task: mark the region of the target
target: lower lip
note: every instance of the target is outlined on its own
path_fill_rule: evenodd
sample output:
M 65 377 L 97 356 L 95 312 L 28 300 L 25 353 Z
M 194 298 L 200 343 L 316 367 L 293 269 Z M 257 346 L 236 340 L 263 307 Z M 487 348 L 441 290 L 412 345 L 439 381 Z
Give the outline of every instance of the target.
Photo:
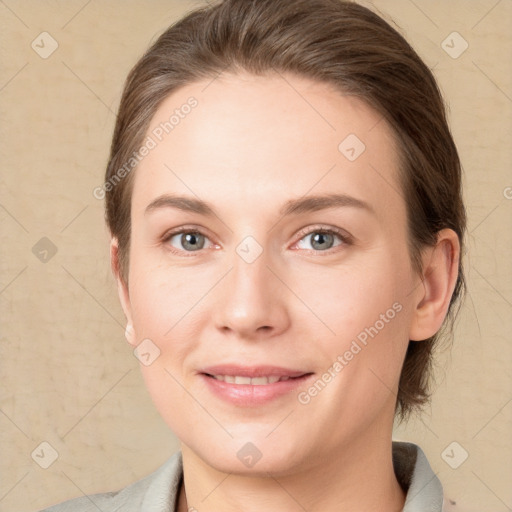
M 291 393 L 299 387 L 304 386 L 305 382 L 313 376 L 309 374 L 296 378 L 291 378 L 287 380 L 264 385 L 238 384 L 233 384 L 218 380 L 205 374 L 199 374 L 205 381 L 211 391 L 217 396 L 235 405 L 242 406 L 258 406 L 272 401 L 284 395 Z

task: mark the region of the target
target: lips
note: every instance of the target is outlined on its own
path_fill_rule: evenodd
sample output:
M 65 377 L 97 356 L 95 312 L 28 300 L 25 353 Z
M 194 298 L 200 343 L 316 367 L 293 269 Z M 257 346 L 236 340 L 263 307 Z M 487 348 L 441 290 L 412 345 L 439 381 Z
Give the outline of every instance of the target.
M 198 372 L 206 384 L 208 389 L 216 396 L 232 404 L 239 406 L 259 406 L 285 395 L 289 395 L 311 377 L 314 373 L 300 370 L 264 365 L 251 367 L 235 365 L 219 365 L 202 369 Z

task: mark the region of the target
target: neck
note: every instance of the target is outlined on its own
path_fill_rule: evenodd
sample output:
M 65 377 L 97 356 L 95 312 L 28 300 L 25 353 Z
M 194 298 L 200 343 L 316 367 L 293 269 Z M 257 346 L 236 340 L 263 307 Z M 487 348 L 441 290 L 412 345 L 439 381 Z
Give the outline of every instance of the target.
M 295 512 L 358 511 L 378 510 L 382 512 L 400 512 L 404 506 L 405 495 L 394 475 L 391 447 L 391 432 L 388 437 L 365 436 L 339 451 L 315 466 L 311 465 L 304 471 L 291 473 L 284 476 L 275 476 L 269 473 L 265 477 L 221 472 L 208 465 L 186 446 L 182 445 L 184 481 L 180 494 L 178 512 L 233 512 L 243 510 L 247 512 L 259 512 L 263 510 L 273 510 L 277 512 Z

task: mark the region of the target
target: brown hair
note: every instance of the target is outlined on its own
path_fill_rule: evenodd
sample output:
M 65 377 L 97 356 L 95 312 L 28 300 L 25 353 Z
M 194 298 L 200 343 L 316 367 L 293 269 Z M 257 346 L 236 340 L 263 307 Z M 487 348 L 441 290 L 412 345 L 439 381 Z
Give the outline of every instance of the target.
M 462 248 L 466 221 L 461 189 L 461 170 L 458 154 L 447 123 L 443 100 L 432 73 L 402 36 L 380 17 L 368 9 L 355 3 L 338 0 L 227 0 L 192 12 L 165 31 L 132 69 L 125 84 L 114 133 L 106 176 L 106 219 L 112 235 L 119 241 L 119 273 L 126 282 L 130 244 L 132 171 L 119 181 L 119 171 L 141 145 L 152 117 L 163 100 L 181 86 L 218 76 L 222 72 L 246 71 L 256 75 L 274 72 L 289 73 L 333 85 L 344 94 L 355 95 L 380 113 L 393 129 L 399 147 L 401 191 L 407 206 L 411 260 L 416 270 L 421 271 L 420 254 L 423 247 L 435 244 L 438 231 L 447 227 L 456 231 Z M 433 348 L 438 338 L 438 334 L 421 342 L 410 341 L 402 371 L 397 399 L 397 412 L 402 419 L 428 400 Z M 459 273 L 448 316 L 453 320 L 455 303 L 464 290 L 464 276 L 459 262 Z

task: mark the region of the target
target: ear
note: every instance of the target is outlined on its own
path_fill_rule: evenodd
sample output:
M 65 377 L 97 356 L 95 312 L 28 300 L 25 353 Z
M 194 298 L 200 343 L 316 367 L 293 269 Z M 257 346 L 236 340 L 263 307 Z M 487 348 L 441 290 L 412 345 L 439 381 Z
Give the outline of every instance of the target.
M 436 245 L 426 249 L 422 255 L 423 268 L 422 269 L 421 282 L 415 291 L 415 305 L 409 336 L 410 340 L 419 341 L 427 339 L 439 331 L 446 316 L 450 302 L 457 280 L 460 255 L 460 246 L 457 234 L 452 229 L 443 229 L 438 233 Z
M 127 324 L 125 332 L 125 336 L 127 340 L 131 345 L 136 346 L 137 342 L 135 332 L 133 327 L 131 305 L 128 287 L 122 278 L 120 270 L 119 249 L 117 238 L 111 238 L 110 251 L 111 268 L 117 282 L 118 294 L 121 305 L 127 321 Z

